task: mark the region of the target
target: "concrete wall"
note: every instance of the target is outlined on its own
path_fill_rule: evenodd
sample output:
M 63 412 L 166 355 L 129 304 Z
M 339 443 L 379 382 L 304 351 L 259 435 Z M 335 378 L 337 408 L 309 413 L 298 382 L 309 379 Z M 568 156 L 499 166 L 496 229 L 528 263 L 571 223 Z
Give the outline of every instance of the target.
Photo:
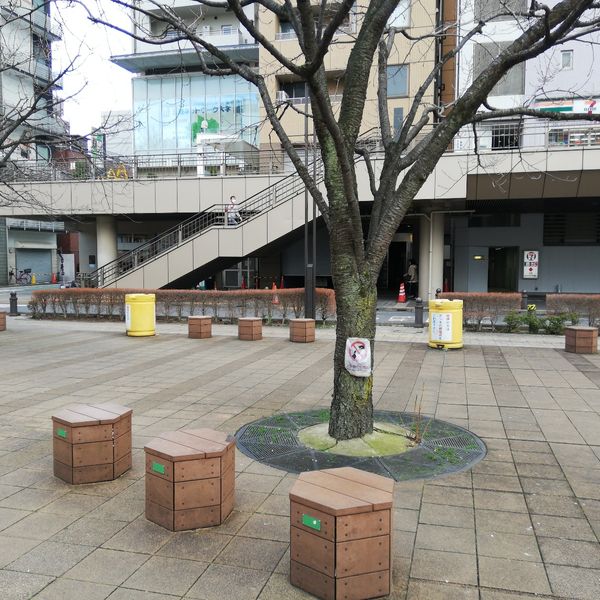
M 455 291 L 487 291 L 488 271 L 488 252 L 490 247 L 502 247 L 517 246 L 519 250 L 519 260 L 522 261 L 522 251 L 527 250 L 540 250 L 539 279 L 524 279 L 520 276 L 518 282 L 518 290 L 554 292 L 559 285 L 562 292 L 600 292 L 600 272 L 596 265 L 600 264 L 600 246 L 543 246 L 543 214 L 521 214 L 521 227 L 487 227 L 467 228 L 467 217 L 454 218 L 453 223 L 454 236 L 453 261 L 455 266 L 454 287 Z M 474 260 L 475 255 L 483 256 L 484 260 Z M 523 275 L 521 261 L 519 267 L 519 275 Z

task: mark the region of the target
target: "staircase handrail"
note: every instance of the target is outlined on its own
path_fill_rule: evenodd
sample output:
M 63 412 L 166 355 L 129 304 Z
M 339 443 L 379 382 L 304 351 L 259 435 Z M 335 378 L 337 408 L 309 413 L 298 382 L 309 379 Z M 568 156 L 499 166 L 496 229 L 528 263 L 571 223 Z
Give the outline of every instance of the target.
M 225 226 L 227 203 L 216 203 L 199 213 L 190 217 L 161 233 L 134 249 L 84 276 L 88 285 L 104 286 L 110 283 L 145 261 L 144 254 L 149 258 L 153 258 L 175 247 L 193 235 L 214 226 Z M 237 210 L 244 216 L 242 223 L 260 212 L 266 207 L 271 208 L 284 202 L 298 194 L 300 190 L 296 189 L 298 185 L 304 190 L 304 185 L 298 173 L 291 173 L 274 184 L 258 192 L 247 199 L 237 204 Z M 317 184 L 322 180 L 322 160 L 317 158 L 318 171 Z M 313 164 L 311 160 L 309 167 Z

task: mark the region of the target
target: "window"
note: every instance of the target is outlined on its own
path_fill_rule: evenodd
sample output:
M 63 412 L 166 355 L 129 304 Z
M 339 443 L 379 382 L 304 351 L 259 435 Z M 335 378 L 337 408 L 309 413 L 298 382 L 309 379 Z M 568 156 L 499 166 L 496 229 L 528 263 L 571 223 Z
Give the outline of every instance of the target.
M 394 139 L 398 139 L 401 131 L 403 120 L 403 108 L 394 108 L 393 113 L 393 133 Z
M 389 98 L 398 97 L 404 97 L 408 95 L 408 65 L 392 65 L 387 67 L 387 93 Z
M 561 53 L 561 70 L 573 70 L 573 50 L 562 50 Z
M 520 123 L 513 123 L 507 122 L 493 125 L 491 129 L 492 135 L 492 150 L 496 150 L 518 148 L 520 147 L 520 141 L 521 127 Z
M 489 96 L 513 95 L 520 95 L 524 93 L 525 79 L 525 63 L 521 63 L 513 67 L 505 74 L 491 91 Z M 506 48 L 510 45 L 510 42 L 499 43 L 475 44 L 474 51 L 473 76 L 475 78 Z
M 585 127 L 575 127 L 562 129 L 553 129 L 548 132 L 548 142 L 549 146 L 567 146 L 571 147 L 586 146 L 595 146 L 600 145 L 600 127 L 595 127 L 590 125 Z
M 520 227 L 520 214 L 516 213 L 506 213 L 479 214 L 473 214 L 468 217 L 468 227 L 471 228 L 494 227 Z
M 410 0 L 400 0 L 399 4 L 393 12 L 388 21 L 388 26 L 401 29 L 410 27 L 410 8 L 411 4 Z
M 231 35 L 232 33 L 232 26 L 231 24 L 221 25 L 221 34 L 224 35 Z
M 289 98 L 305 98 L 305 82 L 282 82 L 280 85 L 280 89 L 286 93 Z
M 545 246 L 576 245 L 597 245 L 600 241 L 600 214 L 596 213 L 573 213 L 569 214 L 559 213 L 548 213 L 544 215 L 544 223 L 543 242 Z
M 475 0 L 474 7 L 475 21 L 500 20 L 506 20 L 515 18 L 514 13 L 525 12 L 529 6 L 527 0 Z M 501 15 L 496 17 L 494 15 Z

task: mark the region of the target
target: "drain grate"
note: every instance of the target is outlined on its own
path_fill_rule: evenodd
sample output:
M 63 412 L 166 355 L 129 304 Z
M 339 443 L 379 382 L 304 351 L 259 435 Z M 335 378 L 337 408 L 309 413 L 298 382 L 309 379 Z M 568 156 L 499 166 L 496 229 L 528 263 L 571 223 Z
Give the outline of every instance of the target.
M 448 437 L 435 439 L 429 439 L 424 442 L 423 446 L 433 449 L 437 447 L 442 447 L 460 449 L 475 452 L 481 452 L 482 448 L 474 436 L 469 434 L 470 435 L 460 435 L 452 437 Z
M 245 430 L 237 440 L 245 444 L 268 444 L 276 446 L 299 446 L 299 440 L 297 439 L 295 430 L 290 428 L 276 427 L 272 427 L 256 424 L 252 424 L 247 426 Z

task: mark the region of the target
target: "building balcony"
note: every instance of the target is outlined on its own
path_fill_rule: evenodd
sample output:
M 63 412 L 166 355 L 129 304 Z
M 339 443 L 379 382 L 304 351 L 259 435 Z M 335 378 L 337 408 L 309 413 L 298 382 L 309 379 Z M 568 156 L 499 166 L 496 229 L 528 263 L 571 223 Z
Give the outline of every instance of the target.
M 131 72 L 143 72 L 149 69 L 161 69 L 165 68 L 198 66 L 200 62 L 195 49 L 191 42 L 186 40 L 170 41 L 168 40 L 177 37 L 176 32 L 168 32 L 162 39 L 166 40 L 159 45 L 135 41 L 133 54 L 115 56 L 111 57 L 112 62 Z M 258 46 L 245 30 L 235 29 L 201 27 L 196 30 L 197 35 L 224 52 L 234 60 L 241 62 L 258 62 Z
M 52 41 L 57 41 L 61 39 L 63 33 L 61 25 L 48 14 L 43 11 L 43 8 L 34 9 L 24 6 L 18 6 L 9 0 L 0 0 L 0 11 L 12 18 L 21 18 L 25 21 L 31 24 L 33 32 Z

